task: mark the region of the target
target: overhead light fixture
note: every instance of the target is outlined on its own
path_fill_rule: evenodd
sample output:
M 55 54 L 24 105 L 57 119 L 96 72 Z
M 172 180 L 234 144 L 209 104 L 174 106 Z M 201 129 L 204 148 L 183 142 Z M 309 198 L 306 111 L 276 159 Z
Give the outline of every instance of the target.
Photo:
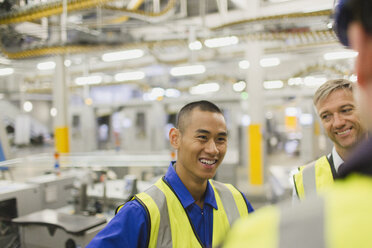
M 134 50 L 129 50 L 116 52 L 106 53 L 102 55 L 102 60 L 106 62 L 110 62 L 124 60 L 139 58 L 143 56 L 144 55 L 144 51 L 140 49 L 132 49 Z
M 292 86 L 295 85 L 299 85 L 303 84 L 303 82 L 302 78 L 298 77 L 294 77 L 296 78 L 292 78 L 288 79 L 288 85 Z
M 201 74 L 205 72 L 206 70 L 205 66 L 203 65 L 191 65 L 187 66 L 174 67 L 170 70 L 170 74 L 173 76 L 183 76 L 190 75 Z
M 267 89 L 277 89 L 282 88 L 284 84 L 283 85 L 283 81 L 279 80 L 275 80 L 271 81 L 264 81 L 264 88 Z
M 304 113 L 300 115 L 300 124 L 303 125 L 311 125 L 313 122 L 313 115 L 308 113 Z
M 158 87 L 154 87 L 150 92 L 143 94 L 143 99 L 146 101 L 162 100 L 164 96 L 166 91 L 162 88 Z
M 197 95 L 210 93 L 217 92 L 220 88 L 219 84 L 217 83 L 204 83 L 206 84 L 201 84 L 191 87 L 189 91 L 191 95 Z
M 151 92 L 154 96 L 159 97 L 159 96 L 163 96 L 165 95 L 165 91 L 164 89 L 159 87 L 154 87 L 156 88 L 153 88 Z
M 1 68 L 0 71 L 0 76 L 5 76 L 10 75 L 14 73 L 14 69 L 12 68 Z
M 202 43 L 199 41 L 196 41 L 189 43 L 189 49 L 192 50 L 198 50 L 202 49 Z
M 355 83 L 356 81 L 357 83 L 357 75 L 353 74 L 349 77 L 349 79 L 350 81 Z
M 246 82 L 242 81 L 240 81 L 233 84 L 233 90 L 237 92 L 239 92 L 243 91 L 246 87 Z
M 165 95 L 167 97 L 172 98 L 176 98 L 180 96 L 181 94 L 181 92 L 179 90 L 171 88 L 167 89 L 166 88 Z
M 72 63 L 71 60 L 68 59 L 64 61 L 65 68 L 66 67 L 70 67 Z
M 325 53 L 323 57 L 324 57 L 325 60 L 333 60 L 344 59 L 355 58 L 358 54 L 358 52 L 352 51 L 343 51 L 339 52 L 333 52 Z
M 242 126 L 245 126 L 246 127 L 250 125 L 251 123 L 251 119 L 249 115 L 243 115 L 241 121 Z
M 299 113 L 298 109 L 294 107 L 287 107 L 285 110 L 285 115 L 288 116 L 297 116 Z
M 75 79 L 75 83 L 78 85 L 89 85 L 98 84 L 102 82 L 102 76 L 98 75 L 92 75 L 94 76 L 79 77 Z
M 260 65 L 263 67 L 271 67 L 278 66 L 280 63 L 280 59 L 276 57 L 271 57 L 273 58 L 264 58 L 260 60 Z
M 42 62 L 37 64 L 37 69 L 42 70 L 51 70 L 55 68 L 56 67 L 56 63 L 53 61 L 49 61 L 45 62 Z
M 248 60 L 243 60 L 239 62 L 239 67 L 242 69 L 248 69 L 250 66 L 250 64 Z
M 118 73 L 114 76 L 115 80 L 120 82 L 121 81 L 125 81 L 140 80 L 144 78 L 145 78 L 145 73 L 141 71 L 131 71 L 133 72 L 128 72 Z
M 25 112 L 31 112 L 33 108 L 33 104 L 29 101 L 25 101 L 23 105 L 23 108 Z
M 57 115 L 57 109 L 54 107 L 53 106 L 50 110 L 50 114 L 53 118 L 54 117 Z
M 233 45 L 238 44 L 239 40 L 238 37 L 234 36 L 227 36 L 229 37 L 224 37 L 208 39 L 204 41 L 204 43 L 207 47 L 211 48 L 215 48 L 220 47 Z

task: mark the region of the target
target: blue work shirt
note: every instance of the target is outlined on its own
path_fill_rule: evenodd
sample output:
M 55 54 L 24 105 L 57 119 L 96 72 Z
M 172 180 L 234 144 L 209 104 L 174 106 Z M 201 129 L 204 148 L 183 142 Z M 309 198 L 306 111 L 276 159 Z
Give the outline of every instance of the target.
M 133 200 L 126 203 L 104 229 L 99 232 L 96 236 L 89 244 L 86 248 L 101 247 L 109 248 L 112 247 L 131 247 L 146 248 L 148 238 L 148 217 L 145 209 L 137 200 Z M 192 196 L 178 176 L 173 166 L 174 162 L 172 161 L 164 178 L 174 190 L 190 218 L 193 225 L 201 241 L 207 247 L 212 247 L 213 217 L 213 208 L 217 209 L 217 204 L 215 198 L 213 189 L 208 181 L 204 202 L 204 207 L 202 210 L 196 203 Z M 243 194 L 243 195 L 248 207 L 248 212 L 254 211 L 250 203 Z

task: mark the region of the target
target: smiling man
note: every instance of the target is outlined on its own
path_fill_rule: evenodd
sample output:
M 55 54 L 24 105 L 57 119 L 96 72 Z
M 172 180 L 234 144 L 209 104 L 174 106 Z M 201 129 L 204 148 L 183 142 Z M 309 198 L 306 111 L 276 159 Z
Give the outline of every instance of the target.
M 215 246 L 221 242 L 233 222 L 237 219 L 254 210 L 244 195 L 231 185 L 225 184 L 211 180 L 215 175 L 218 168 L 222 162 L 227 149 L 227 130 L 224 117 L 220 109 L 212 103 L 207 101 L 199 101 L 187 104 L 179 112 L 177 122 L 177 128 L 171 128 L 169 135 L 170 143 L 177 152 L 177 161 L 172 161 L 165 176 L 144 192 L 136 195 L 119 209 L 117 214 L 109 223 L 92 241 L 88 247 L 209 247 Z
M 299 172 L 294 175 L 294 192 L 293 197 L 303 199 L 308 195 L 317 192 L 326 188 L 333 183 L 338 171 L 339 167 L 351 153 L 355 146 L 365 135 L 365 130 L 361 123 L 353 96 L 353 83 L 345 79 L 329 80 L 318 88 L 314 96 L 314 104 L 323 126 L 328 136 L 332 141 L 334 145 L 332 152 L 327 156 L 323 156 L 317 160 L 299 168 Z

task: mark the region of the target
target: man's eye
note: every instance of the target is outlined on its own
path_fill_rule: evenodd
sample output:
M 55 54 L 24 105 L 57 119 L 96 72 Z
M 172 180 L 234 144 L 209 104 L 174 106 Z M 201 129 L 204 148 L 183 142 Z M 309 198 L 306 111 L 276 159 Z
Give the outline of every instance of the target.
M 328 114 L 324 115 L 322 115 L 321 118 L 323 120 L 329 120 L 330 119 L 330 115 Z
M 204 135 L 196 137 L 203 140 L 205 140 L 207 139 L 207 136 L 202 136 Z
M 354 109 L 350 108 L 346 108 L 348 109 L 343 109 L 342 112 L 344 113 L 348 113 L 352 111 Z

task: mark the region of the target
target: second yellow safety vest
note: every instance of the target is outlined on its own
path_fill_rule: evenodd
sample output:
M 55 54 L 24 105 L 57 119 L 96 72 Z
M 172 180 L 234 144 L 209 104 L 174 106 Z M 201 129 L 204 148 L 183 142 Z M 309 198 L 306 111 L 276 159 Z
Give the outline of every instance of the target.
M 371 233 L 372 225 L 372 177 L 358 174 L 348 176 L 348 179 L 335 182 L 333 186 L 322 192 L 319 197 L 309 197 L 303 203 L 293 207 L 290 202 L 277 206 L 271 206 L 265 207 L 255 212 L 251 218 L 237 221 L 224 243 L 223 248 L 240 248 L 244 247 L 255 248 L 347 248 L 355 247 L 362 248 L 368 248 L 372 247 L 372 237 Z
M 307 196 L 320 191 L 329 186 L 333 184 L 334 180 L 330 164 L 326 156 L 322 156 L 322 157 L 315 161 L 309 164 L 299 167 L 299 172 L 293 176 L 293 178 L 297 194 L 301 200 Z
M 149 247 L 153 248 L 158 247 L 167 248 L 175 247 L 180 248 L 199 247 L 203 246 L 196 233 L 186 212 L 177 196 L 171 187 L 163 179 L 159 179 L 157 182 L 144 192 L 135 195 L 135 199 L 141 203 L 149 214 L 150 220 Z M 232 224 L 237 219 L 248 215 L 248 207 L 241 193 L 236 188 L 229 184 L 224 184 L 216 181 L 210 180 L 216 198 L 217 208 L 213 210 L 213 237 L 212 241 L 213 247 L 221 243 Z

